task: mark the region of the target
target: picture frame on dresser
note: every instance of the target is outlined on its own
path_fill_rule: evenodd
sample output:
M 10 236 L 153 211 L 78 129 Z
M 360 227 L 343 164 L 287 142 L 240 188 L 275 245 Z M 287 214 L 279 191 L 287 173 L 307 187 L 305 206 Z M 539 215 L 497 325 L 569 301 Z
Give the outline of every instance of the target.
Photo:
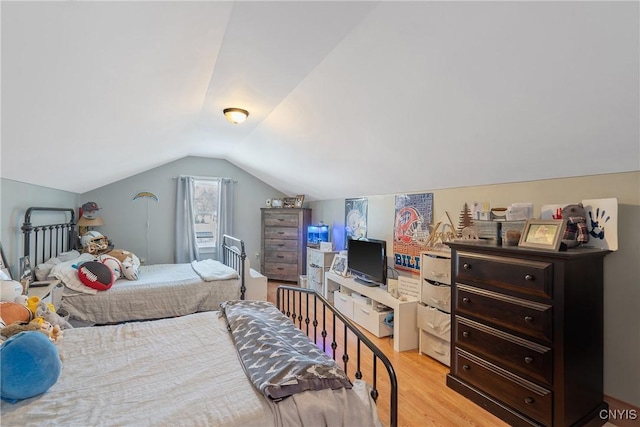
M 272 198 L 270 207 L 275 208 L 282 208 L 283 206 L 283 199 L 281 198 Z
M 330 267 L 330 271 L 341 276 L 346 277 L 348 272 L 347 256 L 342 254 L 336 254 L 333 259 L 332 263 Z
M 559 250 L 562 238 L 566 229 L 566 219 L 555 219 L 549 220 L 531 219 L 526 221 L 518 246 L 523 247 L 555 251 Z
M 295 206 L 295 201 L 296 199 L 292 197 L 288 197 L 283 199 L 283 207 L 286 208 L 294 208 Z
M 297 195 L 295 198 L 294 207 L 297 208 L 302 208 L 305 196 L 303 195 Z

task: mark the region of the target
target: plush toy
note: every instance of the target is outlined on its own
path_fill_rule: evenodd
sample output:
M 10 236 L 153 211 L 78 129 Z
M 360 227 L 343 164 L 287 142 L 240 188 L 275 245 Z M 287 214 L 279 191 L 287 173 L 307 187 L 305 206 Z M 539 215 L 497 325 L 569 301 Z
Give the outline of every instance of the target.
M 0 368 L 1 374 L 0 397 L 4 400 L 14 403 L 19 400 L 26 399 L 45 393 L 58 380 L 62 366 L 57 347 L 43 334 L 33 331 L 26 331 L 17 334 L 6 340 L 0 347 Z
M 1 284 L 0 293 L 0 301 L 14 301 L 17 296 L 22 294 L 23 290 L 21 283 L 17 281 L 11 280 L 2 280 Z
M 14 302 L 2 301 L 0 304 L 0 318 L 4 325 L 10 325 L 16 322 L 29 322 L 33 317 L 33 315 L 25 305 Z
M 41 302 L 36 311 L 35 316 L 40 317 L 54 326 L 59 326 L 61 330 L 74 328 L 67 320 L 62 317 L 53 309 L 51 305 Z
M 122 275 L 129 280 L 137 280 L 139 276 L 139 271 L 140 261 L 138 257 L 132 252 L 121 249 L 114 249 L 106 254 L 117 259 L 121 263 L 122 269 Z
M 27 322 L 16 322 L 1 329 L 0 334 L 6 338 L 9 338 L 21 332 L 32 331 L 40 332 L 47 336 L 52 342 L 57 343 L 62 339 L 62 332 L 59 326 L 55 326 L 41 318 L 37 318 Z
M 589 236 L 587 225 L 587 214 L 582 203 L 577 204 L 569 204 L 562 209 L 562 218 L 567 220 L 567 226 L 561 241 L 569 248 L 575 247 L 588 242 Z
M 78 277 L 83 284 L 98 291 L 102 291 L 110 289 L 115 279 L 113 272 L 109 267 L 98 261 L 88 261 L 79 266 L 78 273 Z

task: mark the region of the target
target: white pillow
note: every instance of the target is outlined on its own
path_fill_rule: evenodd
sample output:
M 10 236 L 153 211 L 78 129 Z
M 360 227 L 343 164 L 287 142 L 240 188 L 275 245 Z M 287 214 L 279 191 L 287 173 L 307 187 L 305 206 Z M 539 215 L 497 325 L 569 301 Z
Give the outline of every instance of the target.
M 56 257 L 51 258 L 44 263 L 37 265 L 35 269 L 35 276 L 38 281 L 44 281 L 50 279 L 50 273 L 53 267 L 58 264 L 62 262 L 66 262 L 74 259 L 79 257 L 80 253 L 74 249 L 70 251 L 61 253 Z
M 63 284 L 68 288 L 78 292 L 90 294 L 96 294 L 97 290 L 86 286 L 81 282 L 78 276 L 78 270 L 73 266 L 83 262 L 90 261 L 94 261 L 95 259 L 94 255 L 85 253 L 76 258 L 66 262 L 62 262 L 54 266 L 50 273 L 51 276 L 62 281 Z

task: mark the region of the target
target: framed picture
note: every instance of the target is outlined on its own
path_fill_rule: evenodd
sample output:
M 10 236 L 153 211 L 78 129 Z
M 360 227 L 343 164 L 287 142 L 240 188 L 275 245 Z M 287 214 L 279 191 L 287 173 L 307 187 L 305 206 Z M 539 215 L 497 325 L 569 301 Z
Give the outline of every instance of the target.
M 342 276 L 346 276 L 348 271 L 347 266 L 347 256 L 340 254 L 335 254 L 330 269 L 330 271 L 337 274 Z
M 296 199 L 292 197 L 288 198 L 284 198 L 283 202 L 284 208 L 293 208 L 295 205 L 295 201 Z
M 555 251 L 559 250 L 560 244 L 566 228 L 566 219 L 549 220 L 529 219 L 525 225 L 518 246 Z
M 305 196 L 303 195 L 297 195 L 295 198 L 295 202 L 294 207 L 297 208 L 302 208 Z
M 33 276 L 32 273 L 29 256 L 25 256 L 21 258 L 20 259 L 20 279 L 21 281 L 26 279 L 31 280 Z
M 272 198 L 271 201 L 271 207 L 274 208 L 282 208 L 283 206 L 283 199 L 281 198 Z

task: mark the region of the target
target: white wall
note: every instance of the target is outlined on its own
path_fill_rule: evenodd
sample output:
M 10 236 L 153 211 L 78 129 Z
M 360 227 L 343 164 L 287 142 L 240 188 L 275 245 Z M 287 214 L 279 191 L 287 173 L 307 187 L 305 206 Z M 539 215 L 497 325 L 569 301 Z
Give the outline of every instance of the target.
M 422 192 L 432 192 L 434 196 L 434 222 L 438 220 L 445 212 L 449 213 L 454 226 L 458 227 L 459 216 L 465 202 L 488 201 L 492 207 L 505 207 L 514 202 L 534 202 L 535 216 L 539 215 L 541 206 L 547 204 L 575 203 L 585 199 L 617 197 L 619 206 L 618 223 L 619 250 L 606 256 L 604 266 L 604 394 L 640 407 L 640 370 L 636 369 L 640 356 L 640 262 L 640 172 L 625 173 L 485 186 L 459 188 L 444 190 L 430 190 L 426 187 Z M 393 242 L 394 207 L 395 195 L 353 195 L 353 197 L 368 196 L 368 237 L 386 240 L 389 249 Z M 313 223 L 323 221 L 334 229 L 343 229 L 345 220 L 344 199 L 311 202 Z

